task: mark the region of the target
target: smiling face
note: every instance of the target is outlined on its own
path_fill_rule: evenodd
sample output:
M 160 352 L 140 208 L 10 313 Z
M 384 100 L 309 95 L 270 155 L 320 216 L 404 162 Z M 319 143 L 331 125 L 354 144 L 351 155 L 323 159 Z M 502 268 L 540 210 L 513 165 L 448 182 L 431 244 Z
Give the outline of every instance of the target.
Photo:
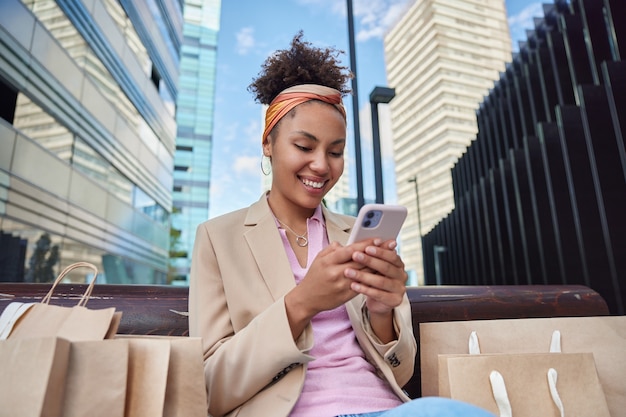
M 280 121 L 263 145 L 264 155 L 271 158 L 273 176 L 269 202 L 276 216 L 284 220 L 310 217 L 323 198 L 336 183 L 343 172 L 344 164 L 344 152 L 346 140 L 346 123 L 342 115 L 334 106 L 316 101 L 310 101 L 297 106 Z

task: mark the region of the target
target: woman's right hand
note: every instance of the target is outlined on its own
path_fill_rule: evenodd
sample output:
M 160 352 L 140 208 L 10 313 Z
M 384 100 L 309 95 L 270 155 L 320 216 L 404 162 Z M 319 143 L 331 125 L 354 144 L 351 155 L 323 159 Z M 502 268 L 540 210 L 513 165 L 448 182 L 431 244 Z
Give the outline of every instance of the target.
M 346 268 L 361 269 L 365 266 L 352 261 L 352 254 L 356 251 L 364 251 L 366 246 L 371 245 L 371 239 L 348 246 L 343 246 L 336 242 L 331 243 L 319 253 L 312 263 L 307 273 L 300 283 L 285 296 L 285 305 L 294 340 L 300 335 L 313 316 L 320 312 L 333 309 L 348 301 L 358 294 L 351 289 L 352 280 L 345 277 L 344 272 Z

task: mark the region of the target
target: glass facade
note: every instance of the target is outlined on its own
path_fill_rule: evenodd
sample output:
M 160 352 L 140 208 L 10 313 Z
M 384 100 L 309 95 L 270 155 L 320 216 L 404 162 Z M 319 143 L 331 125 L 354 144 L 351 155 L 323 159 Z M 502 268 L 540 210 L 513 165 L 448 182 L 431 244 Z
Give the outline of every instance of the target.
M 177 102 L 177 131 L 174 173 L 171 253 L 169 281 L 178 284 L 187 284 L 196 227 L 208 218 L 214 104 L 217 46 L 221 0 L 186 0 L 184 6 L 183 39 L 180 60 L 179 92 Z
M 167 283 L 168 256 L 176 131 L 175 100 L 177 95 L 179 56 L 182 40 L 182 8 L 177 0 L 136 2 L 111 0 L 84 1 L 4 0 L 0 4 L 0 93 L 3 98 L 0 108 L 0 252 L 10 255 L 0 257 L 0 281 L 46 281 L 72 262 L 86 261 L 96 264 L 101 272 L 99 282 L 156 284 Z M 78 272 L 69 279 L 80 283 L 86 278 Z

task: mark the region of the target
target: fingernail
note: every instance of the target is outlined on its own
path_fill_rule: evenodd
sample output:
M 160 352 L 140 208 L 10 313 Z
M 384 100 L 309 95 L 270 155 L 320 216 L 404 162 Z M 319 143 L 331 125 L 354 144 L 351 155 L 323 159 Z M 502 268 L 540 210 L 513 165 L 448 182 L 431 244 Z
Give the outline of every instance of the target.
M 380 246 L 382 244 L 382 240 L 377 238 L 378 239 L 375 239 L 373 243 L 375 244 L 373 245 Z
M 397 242 L 394 241 L 389 244 L 389 249 L 393 249 L 392 250 L 396 248 L 397 246 Z
M 361 262 L 359 261 L 363 261 L 365 258 L 363 253 L 357 252 L 354 256 L 355 260 Z
M 349 278 L 354 278 L 356 275 L 356 271 L 353 269 L 347 268 L 345 271 L 345 276 Z
M 366 246 L 365 252 L 370 255 L 375 255 L 376 253 L 376 248 L 374 247 L 368 246 L 367 248 Z

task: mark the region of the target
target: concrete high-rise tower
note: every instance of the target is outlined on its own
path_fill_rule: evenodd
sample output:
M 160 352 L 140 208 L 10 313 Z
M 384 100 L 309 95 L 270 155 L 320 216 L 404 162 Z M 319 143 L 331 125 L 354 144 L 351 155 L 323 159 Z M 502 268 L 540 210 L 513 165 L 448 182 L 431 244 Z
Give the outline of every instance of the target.
M 413 283 L 423 283 L 421 237 L 454 207 L 450 169 L 477 133 L 476 108 L 505 68 L 505 63 L 511 61 L 511 43 L 504 0 L 416 0 L 385 37 L 384 43 L 388 85 L 395 88 L 396 96 L 390 104 L 391 108 L 398 202 L 409 209 L 409 215 L 400 238 L 403 257 Z

